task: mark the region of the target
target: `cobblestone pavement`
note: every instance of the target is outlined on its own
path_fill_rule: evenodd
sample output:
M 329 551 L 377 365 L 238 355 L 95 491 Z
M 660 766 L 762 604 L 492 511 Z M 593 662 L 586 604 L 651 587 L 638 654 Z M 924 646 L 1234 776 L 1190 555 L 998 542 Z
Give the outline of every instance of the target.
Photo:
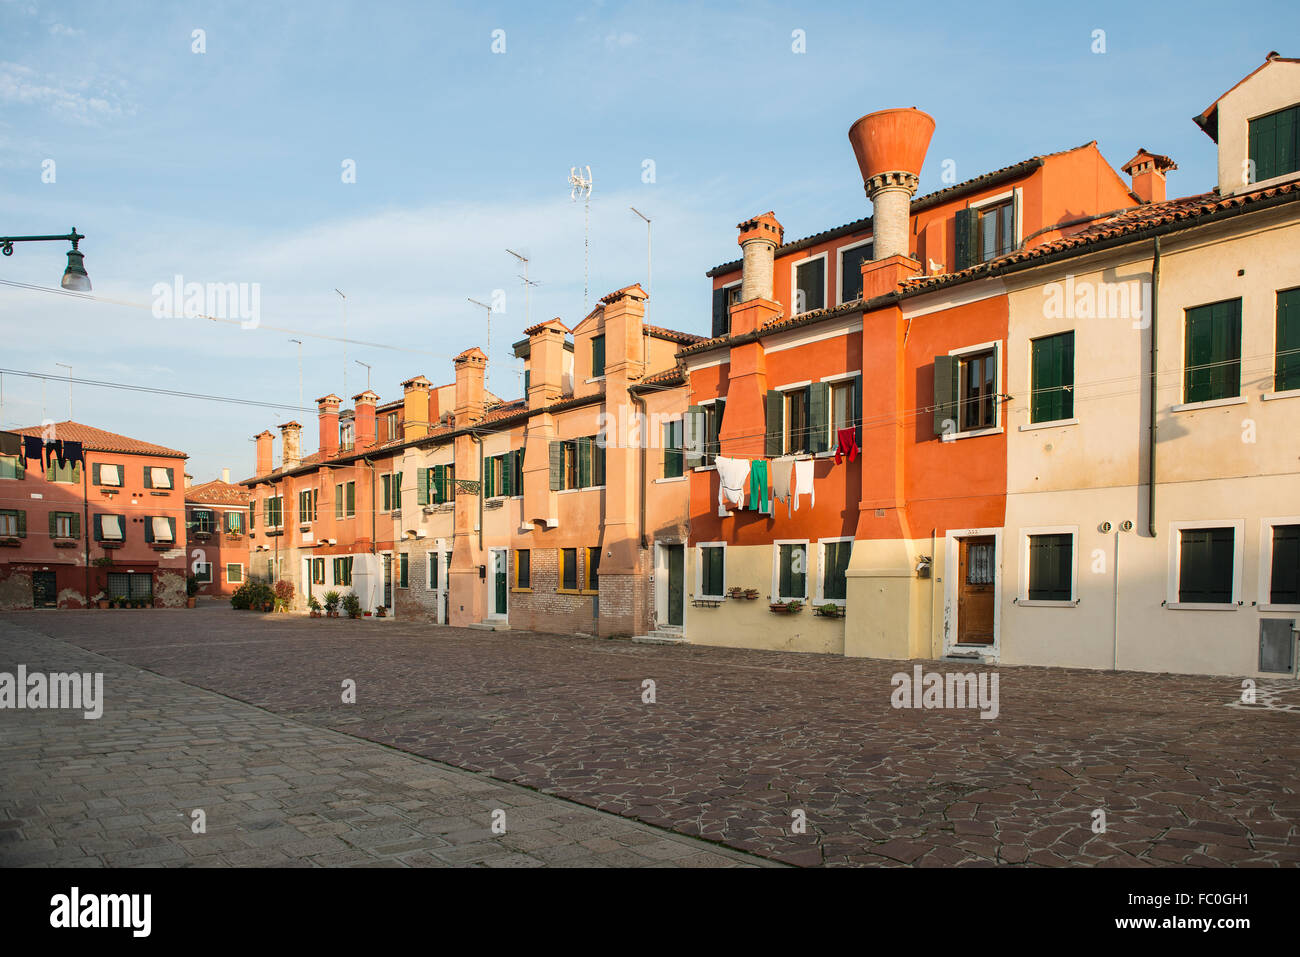
M 976 865 L 1004 862 L 1043 865 L 1296 865 L 1300 859 L 1300 715 L 1274 709 L 1229 707 L 1242 692 L 1239 679 L 1002 667 L 999 717 L 982 721 L 975 710 L 892 709 L 890 676 L 911 664 L 689 646 L 655 646 L 525 633 L 460 630 L 396 621 L 356 621 L 261 615 L 211 606 L 194 610 L 31 612 L 0 617 L 320 727 L 331 728 L 629 817 L 795 864 Z M 345 678 L 357 681 L 357 704 L 341 705 L 338 688 Z M 644 679 L 655 681 L 656 703 L 641 702 Z M 796 810 L 806 814 L 807 833 L 791 833 Z M 1093 833 L 1096 810 L 1105 813 L 1106 833 Z M 930 662 L 927 670 L 978 670 Z
M 259 710 L 245 704 L 0 622 L 0 670 L 13 674 L 20 662 L 31 672 L 104 672 L 106 703 L 102 718 L 87 721 L 81 711 L 0 711 L 0 866 L 486 866 L 490 867 L 593 866 L 752 866 L 755 858 L 578 805 Z M 192 833 L 193 810 L 205 813 L 206 833 Z M 505 834 L 491 833 L 493 813 L 504 813 Z

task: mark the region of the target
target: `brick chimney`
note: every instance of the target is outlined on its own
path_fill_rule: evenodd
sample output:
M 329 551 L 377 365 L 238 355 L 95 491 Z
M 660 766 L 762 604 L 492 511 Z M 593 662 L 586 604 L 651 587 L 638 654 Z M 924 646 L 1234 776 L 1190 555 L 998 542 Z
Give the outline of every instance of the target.
M 367 390 L 353 397 L 354 407 L 354 448 L 359 452 L 373 447 L 376 442 L 376 406 L 380 397 L 372 391 Z
M 300 464 L 302 459 L 301 448 L 301 438 L 302 424 L 292 420 L 277 427 L 281 430 L 282 444 L 282 468 L 287 469 L 293 468 Z
M 221 481 L 226 484 L 230 484 L 230 470 L 228 467 L 222 469 L 221 474 Z
M 274 435 L 269 430 L 265 430 L 255 437 L 255 476 L 263 476 L 271 473 L 273 469 L 272 460 L 272 446 Z
M 342 399 L 338 396 L 332 393 L 324 397 L 318 398 L 319 443 L 318 448 L 323 459 L 333 458 L 337 454 L 339 441 L 339 407 Z
M 527 366 L 528 374 L 527 400 L 529 408 L 543 407 L 559 399 L 563 392 L 565 364 L 565 343 L 569 330 L 557 317 L 535 325 L 525 330 L 528 340 Z
M 402 382 L 404 394 L 404 414 L 402 426 L 402 441 L 409 442 L 427 435 L 432 426 L 432 420 L 429 415 L 431 402 L 430 398 L 431 382 L 421 374 Z
M 783 242 L 783 228 L 771 210 L 739 224 L 738 244 L 742 247 L 743 262 L 740 301 L 731 307 L 730 330 L 733 335 L 750 332 L 780 315 L 782 306 L 774 300 L 774 266 L 775 250 Z
M 460 426 L 482 418 L 484 409 L 484 386 L 487 357 L 479 348 L 473 347 L 458 355 L 454 360 L 456 393 L 454 410 L 457 425 Z
M 1166 183 L 1165 172 L 1179 168 L 1169 156 L 1151 153 L 1140 148 L 1135 157 L 1122 167 L 1123 172 L 1129 173 L 1132 178 L 1132 191 L 1143 204 L 1164 202 L 1166 198 Z

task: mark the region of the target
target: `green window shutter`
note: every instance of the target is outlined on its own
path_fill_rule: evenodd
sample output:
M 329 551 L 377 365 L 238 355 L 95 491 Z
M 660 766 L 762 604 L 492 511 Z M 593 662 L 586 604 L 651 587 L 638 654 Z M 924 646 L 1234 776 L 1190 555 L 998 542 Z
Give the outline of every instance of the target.
M 955 262 L 954 271 L 962 270 L 980 261 L 979 225 L 978 210 L 962 209 L 956 212 L 955 225 Z
M 727 335 L 729 330 L 729 315 L 728 290 L 720 288 L 713 290 L 712 301 L 712 321 L 711 334 L 713 338 L 719 338 Z
M 346 487 L 347 501 L 347 506 L 346 511 L 349 516 L 355 515 L 355 481 L 347 483 Z
M 769 390 L 766 395 L 766 421 L 765 454 L 769 457 L 776 457 L 782 455 L 783 435 L 783 396 L 781 392 L 774 390 Z
M 812 383 L 808 388 L 809 427 L 811 431 L 809 442 L 809 451 L 814 454 L 825 451 L 830 448 L 835 437 L 829 435 L 829 384 L 824 382 Z
M 143 479 L 144 487 L 148 489 L 153 488 L 150 467 L 144 465 L 143 470 Z
M 1236 299 L 1186 310 L 1185 373 L 1184 402 L 1197 402 L 1239 396 L 1240 390 L 1241 299 Z
M 17 534 L 18 538 L 25 538 L 27 533 L 26 520 L 26 511 L 21 509 L 16 510 Z
M 343 516 L 344 500 L 344 489 L 342 484 L 335 485 L 335 518 L 340 520 Z
M 100 485 L 100 464 L 95 462 L 92 466 L 92 484 L 97 486 Z
M 145 516 L 143 520 L 144 528 L 144 538 L 146 543 L 151 543 L 154 541 L 153 534 L 153 524 L 150 516 Z
M 593 485 L 598 486 L 604 486 L 606 482 L 606 447 L 598 442 L 594 445 L 593 456 Z
M 863 406 L 863 378 L 860 372 L 854 379 L 854 390 L 852 407 L 855 415 L 855 442 L 861 448 L 862 444 Z
M 80 526 L 81 517 L 79 513 L 73 512 L 71 515 L 70 528 L 71 536 L 74 538 L 80 538 L 81 533 Z
M 949 356 L 936 356 L 934 362 L 933 432 L 937 436 L 954 433 L 958 430 L 958 383 L 959 361 L 957 357 Z
M 1073 370 L 1074 332 L 1068 332 L 1031 341 L 1031 378 L 1031 422 L 1035 423 L 1073 418 Z
M 1275 377 L 1274 390 L 1279 391 L 1300 389 L 1300 288 L 1278 292 L 1277 300 Z
M 1180 557 L 1179 602 L 1230 604 L 1232 593 L 1234 561 L 1234 528 L 1183 529 L 1180 533 Z
M 604 334 L 592 337 L 592 372 L 591 374 L 593 378 L 601 376 L 605 374 L 605 339 Z
M 1029 545 L 1030 562 L 1028 584 L 1028 596 L 1029 600 L 1068 601 L 1072 599 L 1073 538 L 1069 533 L 1030 536 Z
M 554 440 L 549 443 L 549 489 L 554 491 L 563 489 L 563 442 Z
M 664 478 L 670 478 L 680 477 L 683 473 L 682 432 L 682 422 L 670 422 L 663 425 L 663 450 Z
M 483 485 L 484 491 L 484 497 L 494 497 L 497 493 L 496 482 L 498 473 L 499 461 L 498 457 L 491 457 L 485 462 L 486 466 Z
M 422 506 L 429 504 L 429 484 L 430 478 L 429 474 L 430 470 L 426 468 L 417 471 L 417 504 Z
M 49 535 L 52 540 L 57 534 L 57 519 L 58 513 L 51 512 L 48 514 L 49 528 Z
M 581 437 L 577 440 L 578 462 L 578 488 L 589 487 L 592 483 L 592 442 L 590 437 Z
M 1273 527 L 1272 558 L 1270 581 L 1270 602 L 1276 604 L 1300 604 L 1300 525 L 1290 525 Z
M 703 451 L 707 438 L 705 431 L 707 423 L 703 406 L 691 405 L 687 409 L 678 433 L 683 452 L 678 457 L 678 464 L 684 463 L 691 468 L 701 465 Z M 667 452 L 665 452 L 665 463 L 667 468 Z

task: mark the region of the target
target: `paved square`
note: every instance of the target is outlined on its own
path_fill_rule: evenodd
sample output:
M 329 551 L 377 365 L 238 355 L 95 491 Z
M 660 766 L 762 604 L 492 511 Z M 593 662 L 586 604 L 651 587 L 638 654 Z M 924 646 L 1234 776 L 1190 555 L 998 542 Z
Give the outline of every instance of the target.
M 981 721 L 977 711 L 893 709 L 890 676 L 911 664 L 686 646 L 655 646 L 514 632 L 489 633 L 406 623 L 262 615 L 209 606 L 203 609 L 18 613 L 0 616 L 0 634 L 9 622 L 243 701 L 314 728 L 331 729 L 651 824 L 790 863 L 948 866 L 1014 863 L 1045 865 L 1294 865 L 1300 862 L 1300 714 L 1277 708 L 1234 708 L 1242 687 L 1237 679 L 1002 667 L 999 717 Z M 135 683 L 108 682 L 105 709 L 153 707 L 162 723 L 177 717 Z M 261 773 L 286 780 L 280 743 L 272 736 Z M 1269 684 L 1270 701 L 1296 703 L 1300 694 L 1290 681 Z M 29 769 L 4 783 L 5 790 L 36 787 Z M 356 681 L 357 703 L 342 704 L 339 689 L 346 678 Z M 675 846 L 640 853 L 679 864 Z M 599 840 L 583 845 L 624 861 L 613 846 Z M 443 821 L 442 840 L 455 845 L 457 821 Z M 656 703 L 642 703 L 643 680 L 655 681 Z M 384 848 L 402 848 L 407 835 L 395 831 Z M 120 760 L 132 754 L 129 742 L 104 757 Z M 807 818 L 806 833 L 791 831 L 798 810 Z M 547 858 L 528 838 L 519 853 Z M 1105 813 L 1106 833 L 1092 830 L 1097 810 Z M 928 670 L 969 670 L 929 662 Z M 223 785 L 241 795 L 242 780 Z

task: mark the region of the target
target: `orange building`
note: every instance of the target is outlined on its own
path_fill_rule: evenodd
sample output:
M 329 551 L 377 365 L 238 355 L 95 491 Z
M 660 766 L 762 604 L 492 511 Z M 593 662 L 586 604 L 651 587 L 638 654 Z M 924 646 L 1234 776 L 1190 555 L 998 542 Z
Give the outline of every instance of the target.
M 198 584 L 200 595 L 211 596 L 229 595 L 245 580 L 248 551 L 247 537 L 248 493 L 242 486 L 230 483 L 228 468 L 221 479 L 188 487 L 185 492 L 187 534 L 190 550 L 190 569 Z
M 185 453 L 71 421 L 0 433 L 7 446 L 0 460 L 0 609 L 47 607 L 83 608 L 101 599 L 126 598 L 163 606 L 183 606 L 186 598 L 186 526 L 183 493 Z M 20 454 L 10 454 L 16 438 Z

